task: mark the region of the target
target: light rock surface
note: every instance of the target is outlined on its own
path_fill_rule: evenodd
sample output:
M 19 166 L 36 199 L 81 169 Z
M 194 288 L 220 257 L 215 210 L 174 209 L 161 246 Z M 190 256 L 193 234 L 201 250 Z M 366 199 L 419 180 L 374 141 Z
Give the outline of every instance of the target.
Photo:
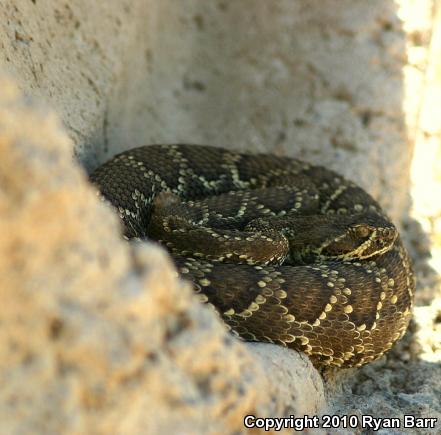
M 307 413 L 317 413 L 324 405 L 323 382 L 306 357 L 272 346 L 257 345 L 255 359 L 244 345 L 232 337 L 213 311 L 200 304 L 187 283 L 180 281 L 165 253 L 159 248 L 147 243 L 131 246 L 122 240 L 117 219 L 111 210 L 99 202 L 83 171 L 71 161 L 71 143 L 60 129 L 55 117 L 26 103 L 14 84 L 6 78 L 0 78 L 0 169 L 1 179 L 0 212 L 0 305 L 2 356 L 0 363 L 1 388 L 0 397 L 0 433 L 12 433 L 234 433 L 242 430 L 244 415 L 283 416 L 298 409 Z M 290 378 L 290 383 L 282 382 L 276 362 L 282 359 L 284 374 Z M 308 400 L 300 400 L 306 391 Z
M 15 79 L 0 78 L 0 305 L 2 357 L 0 361 L 0 433 L 241 433 L 245 414 L 276 416 L 330 413 L 400 417 L 407 414 L 441 418 L 441 392 L 439 278 L 425 264 L 429 251 L 414 223 L 407 221 L 405 234 L 415 259 L 422 295 L 410 333 L 385 359 L 358 370 L 325 374 L 326 384 L 305 358 L 292 351 L 268 345 L 239 343 L 230 336 L 212 311 L 200 305 L 187 285 L 178 280 L 168 259 L 160 249 L 147 245 L 129 247 L 121 241 L 115 216 L 98 201 L 83 172 L 72 160 L 72 154 L 88 171 L 118 151 L 146 143 L 190 142 L 293 155 L 328 166 L 355 180 L 378 199 L 400 226 L 409 212 L 409 176 L 413 139 L 417 135 L 421 93 L 433 25 L 433 1 L 329 0 L 232 1 L 114 0 L 106 2 L 35 0 L 0 1 L 0 68 Z M 44 104 L 32 105 L 22 95 Z M 409 433 L 437 433 L 417 429 Z
M 313 0 L 308 2 L 287 0 L 275 2 L 247 0 L 241 2 L 189 0 L 185 2 L 144 0 L 99 2 L 77 1 L 20 0 L 0 7 L 3 17 L 2 54 L 6 69 L 14 75 L 25 92 L 46 100 L 58 113 L 76 145 L 75 153 L 89 169 L 118 151 L 142 144 L 180 142 L 203 143 L 243 150 L 270 151 L 298 156 L 336 169 L 358 182 L 377 198 L 395 219 L 400 218 L 408 207 L 407 189 L 412 142 L 407 141 L 403 110 L 403 68 L 406 64 L 404 34 L 394 1 Z

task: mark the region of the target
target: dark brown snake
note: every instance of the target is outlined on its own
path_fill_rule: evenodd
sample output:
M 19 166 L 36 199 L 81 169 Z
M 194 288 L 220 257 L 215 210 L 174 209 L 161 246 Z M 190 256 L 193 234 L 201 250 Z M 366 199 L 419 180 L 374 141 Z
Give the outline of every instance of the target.
M 410 319 L 415 283 L 408 255 L 395 228 L 375 200 L 359 187 L 330 170 L 294 159 L 266 154 L 242 154 L 215 147 L 191 145 L 150 145 L 129 150 L 116 156 L 96 169 L 90 177 L 104 198 L 116 208 L 122 220 L 126 238 L 147 238 L 159 240 L 171 253 L 181 275 L 191 280 L 202 301 L 214 305 L 232 332 L 246 340 L 277 343 L 306 353 L 317 367 L 325 366 L 350 367 L 359 366 L 379 358 L 404 334 Z

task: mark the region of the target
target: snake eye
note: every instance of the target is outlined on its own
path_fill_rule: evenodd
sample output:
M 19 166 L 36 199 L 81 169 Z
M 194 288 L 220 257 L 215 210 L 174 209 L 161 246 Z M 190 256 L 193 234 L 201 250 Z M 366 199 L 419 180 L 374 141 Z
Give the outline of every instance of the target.
M 366 226 L 362 225 L 360 225 L 355 228 L 355 234 L 359 237 L 363 238 L 368 237 L 370 233 L 370 229 Z

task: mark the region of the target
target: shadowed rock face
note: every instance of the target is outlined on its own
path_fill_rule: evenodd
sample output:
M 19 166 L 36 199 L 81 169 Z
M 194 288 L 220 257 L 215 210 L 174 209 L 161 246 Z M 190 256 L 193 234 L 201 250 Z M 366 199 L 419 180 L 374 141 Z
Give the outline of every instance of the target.
M 405 42 L 423 51 L 430 41 L 432 1 L 420 0 L 412 13 L 412 1 L 338 1 L 226 2 L 125 0 L 118 2 L 19 0 L 0 4 L 0 67 L 15 79 L 0 78 L 0 331 L 2 388 L 0 394 L 0 428 L 4 433 L 174 433 L 230 433 L 242 431 L 244 414 L 269 415 L 314 414 L 324 409 L 323 381 L 306 360 L 294 353 L 269 345 L 245 345 L 231 338 L 214 314 L 199 304 L 187 285 L 176 279 L 175 272 L 163 252 L 150 246 L 131 248 L 121 241 L 116 216 L 98 202 L 83 173 L 72 161 L 72 154 L 89 170 L 119 151 L 147 143 L 182 142 L 207 143 L 239 150 L 268 151 L 295 156 L 333 168 L 368 189 L 397 223 L 407 212 L 411 147 L 404 124 L 403 106 L 410 138 L 416 126 L 420 95 L 403 103 L 403 70 L 422 87 L 424 63 L 406 59 Z M 408 335 L 385 360 L 327 381 L 327 387 L 341 394 L 327 403 L 334 413 L 400 416 L 404 414 L 441 416 L 436 394 L 441 377 L 439 363 L 417 359 L 419 344 Z M 404 30 L 397 14 L 396 4 L 403 4 Z M 29 106 L 29 96 L 41 106 Z M 63 128 L 56 123 L 53 111 L 62 122 Z

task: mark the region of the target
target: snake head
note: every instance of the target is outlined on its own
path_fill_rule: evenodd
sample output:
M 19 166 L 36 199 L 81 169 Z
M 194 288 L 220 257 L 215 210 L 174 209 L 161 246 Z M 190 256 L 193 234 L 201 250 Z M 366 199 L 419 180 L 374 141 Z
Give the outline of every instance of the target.
M 398 235 L 397 229 L 388 221 L 379 215 L 369 215 L 359 221 L 348 225 L 337 236 L 327 240 L 315 253 L 321 257 L 345 260 L 360 260 L 383 254 L 392 248 Z

